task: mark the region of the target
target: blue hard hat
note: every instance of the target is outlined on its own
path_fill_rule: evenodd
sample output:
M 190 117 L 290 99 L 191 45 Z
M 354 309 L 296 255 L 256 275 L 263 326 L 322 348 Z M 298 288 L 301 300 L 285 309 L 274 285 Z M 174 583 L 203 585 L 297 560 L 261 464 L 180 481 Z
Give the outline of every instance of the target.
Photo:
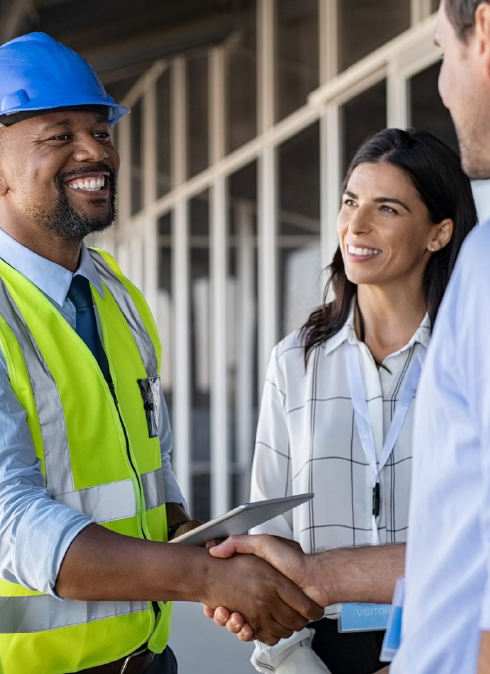
M 129 112 L 128 108 L 115 103 L 114 99 L 106 92 L 99 78 L 93 69 L 80 55 L 45 33 L 35 32 L 14 39 L 0 46 L 0 116 L 61 108 L 84 106 L 103 106 L 107 108 L 109 122 L 113 124 Z

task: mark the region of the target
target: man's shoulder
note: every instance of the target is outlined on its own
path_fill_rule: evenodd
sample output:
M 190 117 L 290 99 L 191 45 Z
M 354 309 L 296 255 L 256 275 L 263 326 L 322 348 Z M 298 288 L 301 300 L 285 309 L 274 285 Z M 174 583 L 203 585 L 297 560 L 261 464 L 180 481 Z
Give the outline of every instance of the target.
M 488 298 L 488 288 L 490 284 L 490 220 L 474 228 L 464 242 L 442 302 L 431 340 L 435 348 L 444 342 L 447 347 L 449 334 L 461 336 L 465 328 L 474 329 L 474 320 L 478 317 L 482 303 L 486 305 Z
M 488 262 L 490 251 L 490 218 L 480 225 L 476 226 L 467 237 L 462 247 L 460 257 L 461 260 L 470 260 L 475 263 L 479 263 L 483 262 L 488 268 Z
M 452 301 L 458 297 L 468 298 L 468 291 L 476 300 L 480 295 L 481 288 L 490 284 L 490 219 L 481 225 L 474 228 L 463 243 L 450 283 L 445 295 L 445 305 L 450 300 L 446 299 L 450 297 Z

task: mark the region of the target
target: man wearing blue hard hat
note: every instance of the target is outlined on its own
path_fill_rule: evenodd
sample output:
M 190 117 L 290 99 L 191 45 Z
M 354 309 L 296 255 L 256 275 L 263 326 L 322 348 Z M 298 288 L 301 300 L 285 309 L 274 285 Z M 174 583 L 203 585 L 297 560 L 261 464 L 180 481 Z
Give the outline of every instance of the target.
M 161 349 L 152 315 L 139 291 L 124 277 L 114 259 L 103 251 L 85 247 L 83 238 L 112 224 L 119 157 L 111 141 L 111 126 L 129 111 L 109 96 L 91 67 L 75 52 L 41 32 L 18 37 L 0 48 L 0 673 L 63 674 L 68 672 L 169 674 L 178 670 L 168 644 L 172 600 L 202 601 L 213 608 L 224 605 L 242 613 L 259 639 L 271 644 L 322 615 L 322 610 L 281 574 L 257 557 L 241 556 L 228 560 L 213 559 L 204 549 L 163 544 L 170 538 L 196 525 L 185 512 L 185 503 L 169 464 L 170 428 L 159 384 Z

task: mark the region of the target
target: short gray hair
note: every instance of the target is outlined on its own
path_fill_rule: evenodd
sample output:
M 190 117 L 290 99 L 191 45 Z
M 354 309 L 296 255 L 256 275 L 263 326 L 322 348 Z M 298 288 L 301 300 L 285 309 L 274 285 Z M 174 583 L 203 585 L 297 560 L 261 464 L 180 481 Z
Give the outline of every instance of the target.
M 490 3 L 490 0 L 443 0 L 448 18 L 455 30 L 458 37 L 465 43 L 469 33 L 473 32 L 475 18 L 475 14 L 477 7 L 485 2 Z

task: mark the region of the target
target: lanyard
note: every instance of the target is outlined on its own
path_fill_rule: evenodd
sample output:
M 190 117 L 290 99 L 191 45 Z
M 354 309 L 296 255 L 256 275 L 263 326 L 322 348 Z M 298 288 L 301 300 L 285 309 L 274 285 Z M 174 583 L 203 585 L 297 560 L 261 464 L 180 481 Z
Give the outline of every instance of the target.
M 421 354 L 419 349 L 413 359 L 405 378 L 397 403 L 394 415 L 384 442 L 379 462 L 377 458 L 373 432 L 367 404 L 359 357 L 359 350 L 356 344 L 346 343 L 346 355 L 347 375 L 354 411 L 355 421 L 363 450 L 374 477 L 373 500 L 372 544 L 376 546 L 379 542 L 378 529 L 380 495 L 379 476 L 391 454 L 405 420 L 409 408 L 417 389 L 419 381 L 425 353 Z

